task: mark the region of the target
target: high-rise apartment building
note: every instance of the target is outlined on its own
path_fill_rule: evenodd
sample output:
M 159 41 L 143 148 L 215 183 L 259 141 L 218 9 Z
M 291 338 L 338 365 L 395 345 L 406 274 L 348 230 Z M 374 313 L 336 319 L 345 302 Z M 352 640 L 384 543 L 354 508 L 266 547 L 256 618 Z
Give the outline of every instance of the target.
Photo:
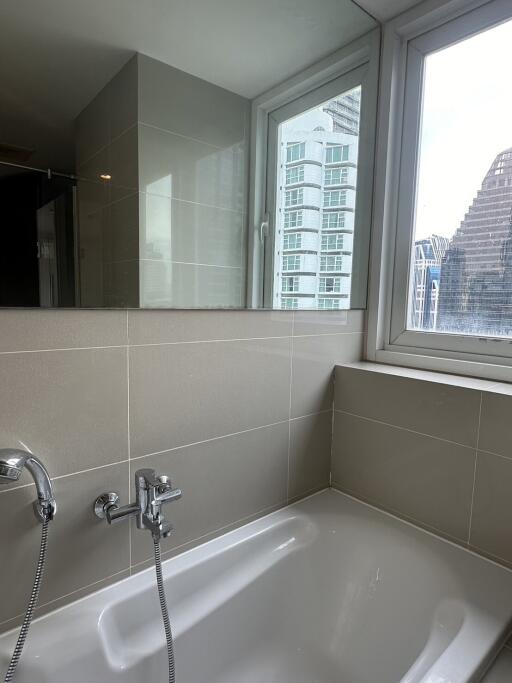
M 512 147 L 497 155 L 483 181 L 482 185 L 443 257 L 441 270 L 438 320 L 437 329 L 441 331 L 495 335 L 512 335 L 512 226 L 511 222 L 512 202 Z
M 349 308 L 352 265 L 353 239 L 357 173 L 360 87 L 333 100 L 320 107 L 284 123 L 280 128 L 280 147 L 275 250 L 274 285 L 274 306 L 278 308 L 309 308 L 332 309 Z
M 438 312 L 440 275 L 442 259 L 449 245 L 449 239 L 438 235 L 431 235 L 430 237 L 416 241 L 415 246 L 411 300 L 410 325 L 413 329 L 431 330 L 436 329 Z

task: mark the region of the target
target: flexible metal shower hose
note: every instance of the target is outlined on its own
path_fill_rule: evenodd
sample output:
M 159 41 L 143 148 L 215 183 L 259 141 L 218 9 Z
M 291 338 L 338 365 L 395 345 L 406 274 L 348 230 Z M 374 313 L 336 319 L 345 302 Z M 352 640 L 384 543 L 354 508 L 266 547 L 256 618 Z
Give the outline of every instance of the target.
M 167 606 L 162 574 L 160 547 L 159 540 L 154 538 L 155 567 L 158 591 L 167 645 L 169 683 L 175 683 L 175 674 L 174 647 L 173 638 Z
M 3 683 L 9 683 L 13 680 L 16 669 L 19 662 L 32 619 L 34 610 L 37 604 L 45 564 L 47 545 L 49 519 L 45 519 L 42 524 L 42 533 L 40 549 L 36 572 L 29 602 L 14 651 Z

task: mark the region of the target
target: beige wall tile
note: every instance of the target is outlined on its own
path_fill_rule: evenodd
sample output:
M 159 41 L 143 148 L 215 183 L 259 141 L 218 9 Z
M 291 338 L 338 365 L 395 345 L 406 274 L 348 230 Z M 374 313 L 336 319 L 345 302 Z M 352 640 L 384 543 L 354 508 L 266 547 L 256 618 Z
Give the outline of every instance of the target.
M 480 425 L 479 448 L 485 450 L 506 456 L 512 457 L 512 429 L 511 425 L 512 409 L 512 395 L 501 393 L 482 392 L 482 407 Z
M 512 563 L 512 526 L 510 522 L 512 515 L 512 460 L 495 455 L 479 452 L 477 461 L 473 510 L 470 540 L 471 545 Z
M 0 313 L 0 327 L 2 331 L 0 338 L 0 352 L 91 347 L 123 345 L 127 343 L 126 322 L 127 313 L 122 311 L 57 310 L 10 310 L 2 309 Z
M 245 274 L 240 267 L 229 267 L 209 266 L 171 262 L 166 262 L 167 273 L 163 277 L 162 264 L 154 261 L 142 261 L 142 273 L 153 273 L 156 268 L 163 279 L 167 279 L 172 285 L 161 292 L 161 296 L 157 299 L 156 306 L 160 306 L 163 298 L 167 297 L 168 307 L 189 308 L 214 308 L 219 306 L 229 308 L 238 308 L 243 304 L 245 289 Z M 148 282 L 153 283 L 156 279 L 153 274 L 148 277 Z
M 245 248 L 245 214 L 163 197 L 156 195 L 146 194 L 141 196 L 141 232 L 143 239 L 141 246 L 145 258 L 164 258 L 178 262 L 223 266 L 242 267 L 242 255 Z M 168 237 L 168 251 L 165 250 L 166 237 Z
M 110 136 L 110 142 L 124 132 L 138 121 L 138 55 L 134 55 L 117 73 L 108 85 Z
M 466 445 L 476 447 L 480 405 L 480 392 L 450 385 L 413 379 L 382 373 L 340 366 L 336 368 L 336 394 L 335 405 L 337 409 L 442 438 Z
M 104 491 L 116 490 L 126 499 L 128 492 L 128 463 L 124 463 L 54 480 L 54 490 L 58 505 L 58 513 L 49 528 L 47 564 L 40 596 L 41 603 L 58 598 L 129 567 L 129 524 L 109 525 L 93 516 L 93 500 Z M 25 610 L 32 585 L 40 542 L 41 526 L 33 515 L 32 504 L 35 498 L 35 487 L 30 486 L 0 493 L 0 516 L 7 522 L 0 528 L 0 544 L 2 548 L 9 548 L 9 552 L 3 553 L 0 565 L 0 582 L 9 588 L 3 595 L 0 621 L 14 617 Z
M 102 238 L 103 246 L 103 261 L 107 262 L 135 260 L 139 258 L 139 194 L 135 193 L 111 204 L 104 210 L 105 218 Z
M 123 348 L 77 350 L 6 354 L 0 355 L 0 372 L 2 379 L 0 386 L 0 442 L 3 447 L 27 447 L 43 459 L 52 477 L 123 460 L 127 458 L 127 350 Z M 31 480 L 24 477 L 21 484 Z
M 113 178 L 109 181 L 110 195 L 110 201 L 117 201 L 122 198 L 130 195 L 139 190 L 139 133 L 138 126 L 134 125 L 114 140 L 109 146 L 109 172 Z
M 255 310 L 225 311 L 167 311 L 129 310 L 128 315 L 128 331 L 130 344 L 146 344 L 187 341 L 201 341 L 217 339 L 244 339 L 291 336 L 293 312 Z
M 174 546 L 183 544 L 260 511 L 286 501 L 288 445 L 288 424 L 285 423 L 215 440 L 136 460 L 131 462 L 132 476 L 138 467 L 151 467 L 157 469 L 157 473 L 170 475 L 174 485 L 182 489 L 184 498 L 165 507 L 166 516 L 175 526 L 175 531 L 170 538 L 163 542 L 163 549 L 168 550 Z M 132 524 L 132 563 L 138 562 L 152 555 L 152 541 L 150 532 L 139 530 Z
M 139 128 L 139 145 L 140 191 L 232 210 L 242 213 L 246 210 L 246 184 L 247 151 L 244 144 L 219 148 L 141 124 Z
M 348 311 L 294 311 L 294 335 L 314 335 L 340 333 L 365 332 L 365 318 L 366 312 L 361 310 L 350 310 Z
M 140 101 L 140 121 L 181 135 L 203 141 L 220 148 L 238 143 L 245 137 L 245 118 L 250 110 L 250 101 L 236 94 L 144 55 L 139 55 Z M 198 106 L 198 102 L 208 102 L 208 107 Z
M 343 334 L 329 335 L 294 337 L 293 342 L 291 417 L 298 417 L 330 409 L 333 402 L 333 381 L 334 367 L 337 362 L 344 362 L 361 359 L 363 349 L 363 334 Z
M 130 427 L 132 456 L 138 456 L 288 419 L 289 405 L 290 339 L 274 339 L 132 347 L 130 351 Z
M 288 497 L 292 499 L 329 485 L 331 462 L 331 445 L 332 411 L 297 419 L 290 421 L 290 449 L 289 472 L 289 484 Z
M 464 542 L 468 540 L 470 510 L 474 475 L 475 453 L 472 449 L 335 411 L 332 473 L 333 481 L 342 489 L 361 496 L 375 504 L 394 511 L 440 531 Z

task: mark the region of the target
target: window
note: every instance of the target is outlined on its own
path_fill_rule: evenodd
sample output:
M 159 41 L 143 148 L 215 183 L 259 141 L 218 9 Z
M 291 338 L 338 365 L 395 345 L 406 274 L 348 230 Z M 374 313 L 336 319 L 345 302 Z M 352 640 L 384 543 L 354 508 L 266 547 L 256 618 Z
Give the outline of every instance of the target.
M 283 256 L 282 263 L 283 267 L 283 271 L 289 271 L 300 270 L 300 255 L 287 255 Z
M 283 237 L 283 250 L 295 250 L 301 248 L 302 239 L 302 235 L 299 233 L 294 233 L 290 234 L 285 234 Z
M 286 207 L 299 205 L 303 203 L 303 188 L 296 189 L 285 191 L 285 205 Z
M 298 309 L 298 298 L 286 297 L 282 299 L 282 308 L 285 309 Z
M 325 168 L 324 185 L 328 186 L 344 184 L 348 182 L 348 168 Z
M 341 292 L 341 277 L 321 277 L 319 283 L 319 292 L 324 293 L 337 293 Z
M 334 272 L 341 271 L 342 267 L 342 256 L 335 255 L 331 256 L 320 256 L 320 272 Z
M 345 190 L 333 190 L 329 191 L 324 191 L 324 207 L 346 206 L 347 194 Z
M 336 310 L 340 308 L 340 299 L 334 298 L 326 298 L 320 297 L 318 300 L 318 308 L 328 310 Z
M 292 211 L 294 210 L 285 212 L 284 217 L 284 222 L 283 224 L 285 229 L 290 228 L 299 227 L 303 226 L 303 210 L 296 211 Z
M 249 274 L 247 291 L 248 307 L 281 308 L 283 299 L 292 297 L 282 292 L 282 276 L 294 272 L 283 269 L 283 255 L 288 255 L 293 242 L 285 236 L 290 229 L 302 231 L 299 281 L 300 293 L 299 308 L 317 308 L 320 270 L 320 233 L 328 223 L 331 229 L 343 229 L 351 232 L 349 267 L 344 307 L 365 308 L 366 304 L 369 233 L 372 206 L 373 164 L 380 47 L 380 33 L 377 29 L 364 35 L 305 71 L 303 79 L 299 75 L 255 99 L 252 111 L 252 135 L 250 162 L 251 181 L 250 186 Z M 343 195 L 332 195 L 332 205 L 328 209 L 334 214 L 346 209 L 348 218 L 339 215 L 324 219 L 323 187 L 341 190 L 348 180 L 351 186 L 344 202 Z
M 321 251 L 334 250 L 343 250 L 344 236 L 341 234 L 335 234 L 333 235 L 322 235 L 321 244 Z
M 297 161 L 303 159 L 305 156 L 305 142 L 301 142 L 299 143 L 287 143 L 286 154 L 286 159 L 287 163 Z
M 299 292 L 299 277 L 293 276 L 295 277 L 282 277 L 282 292 Z
M 335 163 L 339 163 L 344 161 L 348 161 L 349 157 L 349 145 L 328 145 L 326 148 L 325 154 L 326 164 Z
M 304 166 L 296 166 L 286 169 L 286 185 L 294 184 L 299 183 L 304 181 Z
M 379 176 L 375 217 L 377 269 L 372 276 L 369 328 L 370 332 L 369 359 L 500 379 L 512 376 L 512 368 L 499 371 L 494 366 L 512 366 L 512 348 L 509 343 L 512 338 L 512 187 L 512 131 L 509 57 L 512 34 L 512 7 L 508 1 L 492 0 L 452 11 L 444 7 L 439 13 L 424 5 L 393 23 L 386 38 L 389 53 L 383 68 L 383 82 L 394 84 L 379 124 L 378 137 L 382 142 L 378 164 L 387 171 Z M 394 258 L 390 260 L 377 244 L 394 244 Z
M 327 229 L 341 229 L 345 227 L 345 212 L 324 212 L 322 219 L 322 229 L 326 230 Z

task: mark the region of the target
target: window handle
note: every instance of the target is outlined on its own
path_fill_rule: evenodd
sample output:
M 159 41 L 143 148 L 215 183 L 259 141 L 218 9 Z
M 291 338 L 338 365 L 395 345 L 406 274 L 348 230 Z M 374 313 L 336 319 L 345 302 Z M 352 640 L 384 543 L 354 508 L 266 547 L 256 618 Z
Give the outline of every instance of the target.
M 270 217 L 268 213 L 264 213 L 263 219 L 260 225 L 260 240 L 263 245 L 264 242 L 266 237 L 268 237 L 269 233 L 270 221 Z

